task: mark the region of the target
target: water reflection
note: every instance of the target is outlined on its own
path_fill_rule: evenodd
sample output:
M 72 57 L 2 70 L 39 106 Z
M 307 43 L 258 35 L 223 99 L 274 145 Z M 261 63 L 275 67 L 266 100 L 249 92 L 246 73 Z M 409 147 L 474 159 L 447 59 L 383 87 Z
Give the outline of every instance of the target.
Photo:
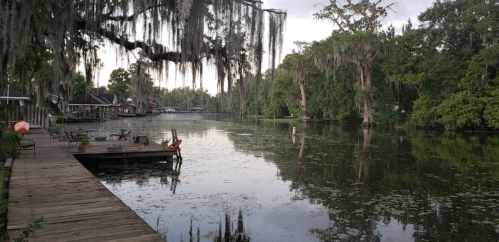
M 299 147 L 299 152 L 296 164 L 293 167 L 293 171 L 295 179 L 299 181 L 303 182 L 307 176 L 306 172 L 305 161 L 305 155 L 306 139 L 308 128 L 308 124 L 306 123 L 302 123 L 301 126 L 300 140 Z M 299 200 L 302 199 L 298 197 L 294 197 L 293 200 Z
M 355 241 L 379 241 L 384 233 L 384 237 L 399 238 L 403 241 L 469 241 L 496 241 L 498 237 L 498 202 L 497 149 L 492 146 L 482 146 L 480 143 L 497 144 L 497 137 L 487 137 L 484 143 L 475 138 L 468 141 L 463 135 L 447 134 L 430 138 L 414 137 L 413 133 L 409 134 L 410 143 L 405 141 L 403 137 L 389 140 L 382 136 L 376 136 L 376 146 L 372 145 L 374 133 L 372 129 L 363 129 L 363 142 L 362 149 L 355 145 L 351 156 L 343 153 L 351 162 L 336 158 L 316 160 L 317 164 L 302 168 L 291 178 L 296 189 L 302 190 L 301 194 L 305 194 L 313 201 L 319 201 L 329 208 L 330 220 L 334 223 L 329 228 L 323 229 L 313 228 L 309 230 L 322 240 Z M 343 175 L 345 170 L 349 170 L 348 165 L 352 168 L 350 173 L 353 177 L 349 178 Z M 319 153 L 320 147 L 309 149 L 309 153 Z M 343 147 L 336 151 L 333 146 L 332 153 L 349 151 Z M 397 231 L 396 224 L 402 224 L 401 231 Z M 304 181 L 302 174 L 311 174 Z M 344 180 L 356 182 L 345 185 Z M 412 234 L 399 236 L 408 232 Z M 421 132 L 413 132 L 419 136 Z M 317 177 L 320 172 L 323 176 Z M 395 227 L 387 230 L 386 227 Z M 314 159 L 309 156 L 309 161 Z
M 132 159 L 121 159 L 117 160 L 96 160 L 93 162 L 86 161 L 81 163 L 100 180 L 114 186 L 119 185 L 124 181 L 134 181 L 139 187 L 144 185 L 151 179 L 159 178 L 160 184 L 170 186 L 170 191 L 175 193 L 177 185 L 180 181 L 179 178 L 181 165 L 177 162 L 150 162 L 136 161 Z
M 220 213 L 235 216 L 239 207 L 245 217 L 244 228 L 254 241 L 499 241 L 499 139 L 496 135 L 396 130 L 379 128 L 375 130 L 348 126 L 263 122 L 256 124 L 253 118 L 235 118 L 227 115 L 205 117 L 185 117 L 173 115 L 143 120 L 155 125 L 150 126 L 152 139 L 158 141 L 172 128 L 177 128 L 180 137 L 184 140 L 182 150 L 185 159 L 181 174 L 173 166 L 161 173 L 162 168 L 141 168 L 129 164 L 127 169 L 112 168 L 119 171 L 103 171 L 99 168 L 92 172 L 107 183 L 123 185 L 110 188 L 114 192 L 150 224 L 155 224 L 160 214 L 159 231 L 168 231 L 168 240 L 179 241 L 186 237 L 192 219 L 202 241 L 225 232 L 220 229 Z M 137 125 L 144 129 L 149 128 L 137 119 L 127 125 Z M 298 129 L 294 142 L 291 134 L 294 125 Z M 162 186 L 155 186 L 157 180 L 168 188 L 166 194 Z

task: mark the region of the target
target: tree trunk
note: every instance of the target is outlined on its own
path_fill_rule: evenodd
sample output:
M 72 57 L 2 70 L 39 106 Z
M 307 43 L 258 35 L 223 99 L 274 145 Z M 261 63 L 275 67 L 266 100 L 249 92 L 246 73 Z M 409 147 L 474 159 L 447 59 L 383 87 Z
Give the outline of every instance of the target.
M 302 181 L 304 180 L 306 176 L 305 159 L 306 155 L 305 152 L 306 142 L 306 138 L 308 129 L 308 125 L 307 123 L 303 123 L 301 124 L 300 143 L 300 148 L 298 157 L 296 165 L 293 168 L 293 170 L 295 177 Z
M 244 74 L 244 70 L 243 66 L 245 62 L 245 56 L 241 54 L 240 59 L 241 59 L 239 69 L 239 75 L 240 81 L 239 79 L 240 98 L 240 109 L 239 113 L 242 117 L 244 115 L 244 111 L 245 93 L 245 83 L 246 83 Z
M 375 124 L 372 115 L 372 110 L 371 105 L 372 107 L 372 101 L 369 93 L 365 91 L 364 96 L 364 114 L 362 126 L 374 126 Z
M 368 184 L 369 178 L 369 169 L 371 157 L 371 143 L 373 131 L 373 127 L 363 127 L 363 131 L 364 137 L 363 143 L 362 158 L 358 164 L 357 179 L 357 183 L 362 183 L 364 187 Z
M 300 86 L 302 101 L 301 99 L 300 106 L 302 111 L 302 115 L 301 116 L 302 122 L 305 122 L 311 118 L 308 115 L 308 107 L 307 102 L 306 85 L 304 79 L 303 81 L 299 81 L 299 86 Z
M 245 95 L 245 87 L 241 77 L 240 85 L 239 83 L 240 95 L 240 108 L 239 115 L 243 116 L 244 114 Z
M 365 84 L 363 85 L 362 86 L 364 94 L 364 116 L 362 126 L 374 126 L 375 124 L 372 113 L 372 100 L 371 95 L 372 73 L 372 63 L 369 63 L 367 67 L 365 69 Z
M 44 106 L 45 98 L 45 91 L 43 85 L 39 84 L 37 90 L 37 96 L 36 107 L 42 107 Z

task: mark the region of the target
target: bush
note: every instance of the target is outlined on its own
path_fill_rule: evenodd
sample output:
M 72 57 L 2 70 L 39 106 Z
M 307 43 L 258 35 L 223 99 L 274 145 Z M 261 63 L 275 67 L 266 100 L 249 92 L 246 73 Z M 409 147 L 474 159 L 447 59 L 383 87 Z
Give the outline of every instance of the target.
M 13 131 L 6 131 L 3 133 L 2 142 L 2 147 L 4 151 L 4 152 L 13 157 L 17 156 L 18 152 L 18 144 L 17 137 L 21 137 L 21 134 L 18 133 Z
M 483 125 L 483 113 L 485 106 L 485 104 L 480 96 L 475 93 L 467 91 L 461 91 L 453 94 L 439 105 L 437 110 L 441 117 L 439 121 L 441 123 L 448 129 L 468 129 L 472 128 L 476 129 Z
M 8 183 L 9 177 L 10 175 L 8 171 L 1 169 L 0 170 L 0 184 L 1 182 L 0 189 L 0 234 L 5 234 L 6 225 L 7 221 L 7 210 L 9 201 L 8 200 L 8 192 L 6 183 Z M 0 238 L 1 242 L 2 238 Z
M 437 112 L 438 100 L 437 100 L 427 93 L 423 93 L 418 99 L 414 101 L 413 110 L 409 123 L 414 124 L 418 126 L 425 127 L 436 127 L 439 125 L 438 120 L 439 120 L 439 116 Z
M 85 135 L 84 135 L 81 141 L 81 145 L 85 146 L 89 145 L 89 136 Z

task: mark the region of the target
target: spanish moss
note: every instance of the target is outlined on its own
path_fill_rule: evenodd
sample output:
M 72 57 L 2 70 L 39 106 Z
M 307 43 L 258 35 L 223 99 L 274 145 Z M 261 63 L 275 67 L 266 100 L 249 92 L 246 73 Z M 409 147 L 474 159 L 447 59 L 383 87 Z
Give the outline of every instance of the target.
M 60 80 L 54 91 L 59 92 L 63 91 L 70 92 L 74 84 L 73 75 L 80 66 L 84 67 L 88 86 L 95 82 L 97 70 L 103 65 L 98 49 L 114 50 L 117 54 L 117 60 L 144 59 L 149 60 L 147 73 L 155 74 L 160 79 L 168 77 L 169 63 L 174 63 L 176 67 L 175 76 L 182 75 L 185 83 L 187 70 L 192 76 L 192 87 L 196 88 L 197 83 L 202 87 L 203 65 L 213 65 L 217 68 L 218 84 L 222 93 L 226 84 L 229 94 L 236 80 L 240 79 L 238 67 L 243 52 L 255 58 L 247 58 L 251 71 L 261 79 L 263 44 L 263 37 L 266 13 L 271 20 L 269 24 L 272 42 L 269 51 L 272 55 L 272 62 L 275 62 L 276 51 L 280 51 L 282 44 L 282 28 L 286 13 L 280 10 L 262 9 L 261 2 L 252 0 L 137 0 L 132 2 L 115 0 L 27 0 L 22 2 L 15 0 L 1 0 L 0 13 L 0 41 L 1 45 L 0 72 L 0 80 L 2 85 L 6 84 L 8 75 L 12 83 L 29 89 L 37 69 L 21 68 L 15 69 L 16 65 L 20 65 L 30 46 L 35 46 L 35 55 L 41 55 L 46 52 L 53 54 L 51 61 L 55 80 Z M 139 49 L 143 56 L 138 59 L 136 54 Z M 29 85 L 22 85 L 23 81 Z

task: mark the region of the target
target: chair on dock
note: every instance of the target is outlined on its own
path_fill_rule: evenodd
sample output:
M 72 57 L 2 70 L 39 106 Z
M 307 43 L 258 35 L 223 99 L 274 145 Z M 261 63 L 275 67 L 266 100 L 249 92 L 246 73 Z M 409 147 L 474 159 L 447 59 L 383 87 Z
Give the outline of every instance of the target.
M 65 137 L 64 135 L 59 133 L 55 131 L 50 128 L 49 127 L 48 131 L 50 135 L 49 145 L 49 147 L 51 143 L 55 142 L 55 140 L 59 140 L 60 142 L 60 146 L 61 144 L 62 139 L 66 138 Z
M 118 138 L 118 140 L 129 140 L 131 144 L 131 131 L 127 131 L 126 129 L 120 129 L 120 134 L 111 134 L 111 136 L 117 136 Z
M 68 150 L 73 147 L 75 147 L 71 144 L 75 144 L 75 145 L 81 141 L 83 137 L 82 135 L 75 134 L 71 133 L 73 132 L 69 133 L 66 131 L 64 131 L 65 136 L 68 142 L 67 148 Z
M 18 151 L 17 158 L 19 158 L 21 149 L 22 150 L 30 150 L 32 149 L 34 153 L 34 157 L 36 157 L 35 148 L 35 141 L 31 139 L 26 139 L 23 137 L 15 136 L 17 137 L 18 145 Z

